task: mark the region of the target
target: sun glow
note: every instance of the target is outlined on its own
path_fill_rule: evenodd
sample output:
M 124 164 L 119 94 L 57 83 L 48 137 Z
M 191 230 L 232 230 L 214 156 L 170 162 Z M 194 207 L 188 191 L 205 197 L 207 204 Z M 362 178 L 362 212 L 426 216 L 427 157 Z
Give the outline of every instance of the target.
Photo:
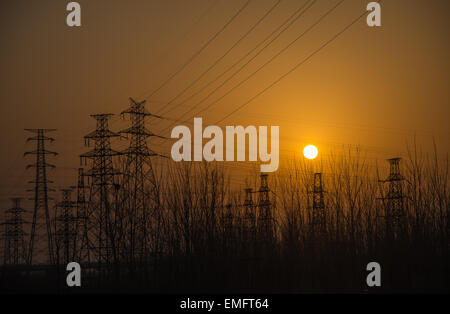
M 308 159 L 313 159 L 317 157 L 318 153 L 318 149 L 313 145 L 308 145 L 304 147 L 303 152 L 304 156 Z

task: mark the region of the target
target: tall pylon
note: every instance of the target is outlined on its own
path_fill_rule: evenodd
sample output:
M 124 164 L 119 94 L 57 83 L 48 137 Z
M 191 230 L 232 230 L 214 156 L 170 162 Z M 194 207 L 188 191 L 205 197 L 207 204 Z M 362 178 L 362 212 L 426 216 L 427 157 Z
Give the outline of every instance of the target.
M 12 198 L 11 200 L 13 203 L 13 207 L 5 211 L 4 232 L 4 257 L 3 264 L 8 265 L 12 265 L 25 264 L 27 260 L 27 256 L 25 242 L 25 234 L 23 226 L 26 223 L 23 219 L 22 214 L 26 211 L 20 207 L 21 198 Z
M 122 206 L 125 212 L 123 214 L 127 224 L 125 228 L 126 232 L 126 246 L 123 248 L 128 262 L 136 260 L 142 261 L 148 259 L 149 245 L 149 233 L 152 228 L 152 214 L 159 214 L 151 211 L 158 208 L 159 197 L 157 192 L 153 166 L 151 157 L 158 156 L 162 156 L 149 148 L 147 144 L 148 137 L 157 137 L 164 138 L 153 133 L 145 127 L 146 119 L 151 117 L 162 118 L 158 116 L 150 113 L 145 107 L 146 100 L 138 102 L 130 97 L 130 107 L 121 112 L 122 117 L 128 115 L 132 126 L 119 132 L 122 135 L 126 135 L 129 140 L 129 147 L 120 153 L 125 157 L 125 167 L 122 179 Z
M 76 224 L 77 237 L 76 244 L 76 257 L 80 262 L 84 262 L 91 263 L 90 255 L 91 245 L 89 238 L 89 233 L 92 226 L 89 224 L 88 205 L 86 198 L 86 190 L 88 187 L 85 183 L 85 177 L 84 168 L 79 168 L 78 171 L 77 196 L 76 206 L 77 210 L 76 217 L 77 217 Z
M 390 173 L 386 180 L 380 180 L 380 182 L 389 184 L 382 198 L 384 210 L 385 228 L 386 235 L 390 240 L 395 239 L 400 236 L 401 232 L 403 232 L 404 224 L 402 220 L 405 218 L 405 213 L 403 189 L 403 184 L 404 178 L 400 172 L 400 162 L 401 158 L 392 158 L 387 160 L 390 165 Z
M 28 138 L 27 141 L 36 141 L 36 150 L 27 152 L 23 155 L 36 155 L 36 163 L 27 166 L 27 168 L 34 167 L 36 170 L 34 181 L 28 182 L 34 184 L 34 206 L 32 223 L 28 253 L 28 261 L 30 264 L 37 263 L 54 263 L 54 253 L 51 223 L 48 205 L 48 192 L 53 190 L 48 188 L 48 183 L 53 183 L 47 179 L 47 167 L 54 168 L 55 166 L 46 162 L 46 155 L 57 156 L 56 152 L 49 151 L 45 149 L 45 142 L 54 142 L 53 138 L 46 136 L 46 133 L 57 131 L 54 129 L 26 129 L 24 130 L 36 134 L 36 136 Z
M 113 157 L 120 154 L 111 148 L 111 139 L 120 135 L 111 131 L 109 128 L 108 122 L 112 114 L 97 114 L 91 116 L 97 121 L 96 130 L 90 133 L 84 137 L 86 146 L 90 146 L 90 142 L 94 140 L 94 149 L 84 154 L 80 155 L 82 161 L 91 160 L 91 167 L 85 175 L 91 178 L 89 201 L 88 218 L 89 222 L 92 226 L 93 239 L 92 240 L 95 258 L 99 265 L 104 264 L 108 264 L 118 257 L 117 254 L 115 236 L 115 229 L 112 223 L 114 218 L 114 204 L 113 199 L 114 195 L 113 190 L 115 182 L 115 177 L 120 173 L 113 168 Z
M 223 229 L 223 233 L 222 244 L 225 251 L 229 251 L 233 246 L 235 243 L 235 238 L 234 217 L 231 203 L 229 203 L 223 208 L 221 220 Z
M 252 195 L 254 190 L 251 188 L 246 188 L 245 191 L 244 212 L 242 220 L 242 240 L 245 245 L 251 245 L 254 243 L 256 236 L 256 221 L 255 208 Z
M 76 252 L 76 247 L 75 247 L 77 235 L 76 230 L 76 222 L 77 218 L 75 212 L 76 203 L 71 198 L 72 189 L 61 189 L 62 195 L 62 200 L 57 205 L 57 211 L 58 213 L 56 217 L 55 243 L 56 249 L 55 253 L 56 263 L 65 265 L 74 259 Z
M 324 192 L 322 178 L 322 173 L 314 173 L 314 178 L 312 194 L 312 211 L 310 214 L 310 219 L 311 231 L 313 235 L 319 235 L 324 233 L 326 229 L 325 211 Z
M 260 187 L 258 191 L 259 195 L 258 206 L 258 220 L 257 224 L 258 232 L 258 239 L 267 244 L 273 242 L 274 232 L 274 224 L 270 199 L 269 194 L 270 191 L 268 185 L 268 175 L 264 173 L 260 175 Z

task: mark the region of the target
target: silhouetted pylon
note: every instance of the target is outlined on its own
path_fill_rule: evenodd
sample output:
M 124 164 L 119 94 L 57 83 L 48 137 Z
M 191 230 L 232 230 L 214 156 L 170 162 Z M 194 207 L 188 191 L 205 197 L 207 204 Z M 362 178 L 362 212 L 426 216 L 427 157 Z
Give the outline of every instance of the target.
M 322 178 L 322 173 L 314 173 L 314 178 L 312 194 L 312 206 L 310 216 L 310 222 L 312 234 L 315 235 L 323 234 L 325 232 L 326 228 L 325 210 L 324 193 Z
M 46 163 L 46 155 L 57 155 L 57 153 L 49 151 L 45 149 L 45 142 L 53 142 L 54 139 L 45 135 L 47 132 L 57 131 L 54 129 L 24 129 L 37 135 L 26 140 L 36 142 L 36 150 L 24 153 L 27 155 L 36 155 L 36 163 L 27 166 L 27 168 L 33 167 L 36 169 L 35 180 L 28 183 L 34 183 L 34 205 L 33 216 L 28 253 L 28 261 L 30 264 L 35 263 L 54 263 L 54 258 L 53 254 L 54 250 L 51 224 L 48 206 L 48 192 L 51 191 L 48 187 L 48 183 L 53 183 L 47 179 L 47 167 L 55 168 L 53 165 Z
M 233 245 L 235 242 L 235 232 L 233 224 L 234 220 L 234 216 L 232 210 L 232 206 L 231 204 L 227 204 L 224 209 L 222 213 L 223 238 L 223 246 L 225 250 L 228 250 L 233 247 Z
M 242 233 L 243 243 L 246 245 L 250 245 L 254 244 L 255 239 L 256 235 L 256 222 L 255 207 L 253 202 L 253 198 L 252 196 L 253 192 L 252 188 L 246 188 L 245 190 L 244 213 L 242 219 Z
M 19 264 L 26 263 L 27 259 L 27 256 L 25 244 L 25 234 L 23 226 L 26 222 L 23 220 L 22 215 L 25 211 L 20 205 L 21 198 L 12 198 L 13 207 L 5 211 L 4 232 L 4 259 L 3 264 L 11 264 L 15 265 Z
M 55 234 L 56 256 L 56 262 L 59 264 L 66 264 L 72 261 L 75 256 L 76 246 L 76 222 L 77 218 L 75 214 L 76 203 L 71 198 L 72 189 L 62 189 L 62 200 L 57 205 L 56 227 Z
M 386 236 L 391 239 L 397 238 L 404 230 L 405 225 L 403 221 L 405 217 L 405 213 L 403 189 L 403 182 L 404 178 L 400 172 L 400 165 L 399 165 L 401 158 L 392 158 L 387 160 L 390 165 L 390 173 L 386 180 L 379 180 L 383 183 L 387 183 L 387 189 L 384 193 L 382 199 L 384 207 L 384 212 Z
M 145 127 L 146 119 L 151 117 L 162 118 L 147 111 L 145 107 L 146 101 L 137 102 L 130 97 L 130 107 L 121 113 L 122 116 L 128 115 L 132 125 L 128 128 L 118 133 L 126 135 L 129 139 L 129 147 L 120 153 L 125 157 L 124 172 L 122 178 L 122 200 L 123 214 L 127 225 L 125 227 L 127 240 L 124 244 L 124 249 L 127 260 L 130 262 L 136 259 L 142 261 L 146 259 L 149 248 L 149 232 L 152 228 L 152 214 L 158 214 L 153 211 L 159 207 L 159 199 L 151 157 L 157 156 L 161 156 L 148 147 L 147 143 L 148 137 L 157 137 L 164 138 L 153 133 Z
M 86 191 L 89 187 L 85 183 L 85 176 L 83 168 L 79 168 L 78 171 L 77 196 L 76 204 L 77 210 L 76 218 L 77 216 L 76 227 L 77 232 L 76 251 L 76 259 L 82 262 L 91 263 L 90 255 L 91 245 L 89 238 L 89 234 L 91 226 L 92 227 L 89 223 L 88 204 L 86 198 Z
M 258 206 L 258 220 L 257 224 L 258 232 L 258 239 L 266 243 L 270 243 L 273 241 L 274 233 L 274 224 L 270 199 L 269 194 L 270 191 L 268 185 L 268 175 L 264 173 L 260 175 L 260 187 L 258 191 L 259 195 Z
M 91 178 L 88 215 L 89 224 L 92 224 L 92 231 L 94 239 L 90 241 L 93 245 L 92 250 L 94 251 L 96 260 L 99 264 L 107 264 L 118 258 L 116 248 L 115 233 L 116 231 L 112 222 L 114 221 L 114 177 L 120 173 L 113 168 L 113 157 L 120 154 L 111 148 L 111 138 L 120 136 L 109 129 L 108 122 L 112 114 L 98 114 L 90 116 L 97 120 L 97 125 L 96 130 L 85 136 L 85 142 L 88 147 L 91 141 L 94 141 L 94 149 L 84 154 L 80 155 L 81 160 L 91 159 L 91 167 L 85 175 Z

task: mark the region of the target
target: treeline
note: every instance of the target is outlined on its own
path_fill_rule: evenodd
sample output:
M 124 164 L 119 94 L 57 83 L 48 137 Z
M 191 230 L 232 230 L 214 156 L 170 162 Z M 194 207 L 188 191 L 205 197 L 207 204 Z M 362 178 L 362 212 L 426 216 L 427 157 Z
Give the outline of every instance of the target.
M 92 292 L 102 291 L 171 293 L 182 292 L 253 292 L 361 292 L 368 291 L 393 292 L 448 292 L 450 275 L 450 222 L 449 166 L 448 159 L 439 159 L 437 153 L 429 155 L 419 153 L 414 146 L 400 162 L 401 180 L 389 181 L 389 163 L 372 165 L 359 150 L 349 150 L 333 154 L 325 160 L 312 162 L 304 159 L 293 159 L 287 162 L 275 174 L 267 176 L 254 172 L 240 171 L 239 176 L 246 177 L 246 185 L 233 183 L 231 174 L 220 164 L 159 162 L 145 172 L 145 191 L 136 192 L 130 183 L 118 182 L 100 207 L 87 203 L 89 220 L 88 245 L 82 246 L 83 229 L 80 219 L 73 225 L 75 236 L 74 245 L 59 241 L 58 247 L 61 252 L 69 248 L 81 264 L 89 262 L 92 266 L 84 272 L 83 291 Z M 374 260 L 382 266 L 382 288 L 369 288 L 366 283 L 366 265 Z M 402 189 L 396 192 L 395 203 L 391 196 L 393 185 Z M 315 173 L 320 173 L 321 182 L 318 187 Z M 132 198 L 140 193 L 146 200 Z M 60 257 L 58 264 L 62 265 L 67 261 Z M 108 229 L 99 231 L 100 223 Z

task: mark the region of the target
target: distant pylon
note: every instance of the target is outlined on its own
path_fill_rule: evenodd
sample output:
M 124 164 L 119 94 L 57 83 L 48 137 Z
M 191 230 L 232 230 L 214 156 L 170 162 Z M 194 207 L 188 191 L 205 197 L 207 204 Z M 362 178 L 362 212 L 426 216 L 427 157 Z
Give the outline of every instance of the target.
M 56 228 L 55 234 L 56 254 L 56 260 L 58 264 L 66 264 L 72 261 L 75 255 L 76 231 L 76 218 L 74 210 L 76 205 L 74 201 L 71 198 L 72 189 L 62 189 L 62 200 L 57 205 Z
M 149 249 L 149 232 L 152 225 L 151 209 L 158 208 L 159 198 L 156 191 L 156 184 L 151 157 L 160 155 L 148 148 L 147 141 L 149 137 L 157 137 L 164 138 L 153 133 L 145 127 L 146 118 L 152 117 L 161 118 L 148 112 L 145 106 L 146 101 L 137 102 L 130 97 L 130 107 L 121 113 L 122 116 L 128 115 L 132 126 L 118 133 L 127 135 L 130 141 L 129 147 L 120 153 L 126 157 L 122 183 L 122 205 L 125 212 L 121 214 L 126 216 L 126 240 L 124 249 L 127 260 L 132 261 L 137 258 L 141 261 L 146 260 Z
M 77 237 L 76 250 L 76 257 L 78 261 L 90 263 L 91 262 L 90 257 L 91 244 L 89 238 L 89 231 L 91 227 L 89 221 L 88 204 L 86 200 L 86 190 L 88 187 L 85 183 L 85 176 L 83 168 L 79 168 L 78 171 L 77 198 L 76 205 L 77 209 L 76 220 Z
M 274 232 L 274 224 L 269 193 L 270 191 L 268 185 L 268 174 L 260 174 L 260 188 L 257 192 L 259 193 L 258 208 L 258 221 L 257 226 L 259 239 L 264 242 L 268 243 L 273 240 Z
M 32 167 L 36 168 L 35 180 L 28 183 L 34 183 L 34 205 L 33 216 L 28 253 L 28 261 L 31 265 L 33 262 L 40 263 L 54 263 L 53 248 L 53 241 L 50 217 L 48 207 L 49 193 L 48 183 L 53 183 L 47 179 L 47 167 L 55 168 L 53 165 L 46 163 L 46 155 L 57 155 L 57 153 L 49 151 L 45 149 L 45 142 L 53 142 L 54 139 L 45 135 L 47 132 L 57 131 L 54 129 L 24 129 L 38 135 L 28 138 L 27 141 L 36 141 L 36 150 L 24 153 L 27 155 L 31 154 L 36 155 L 36 163 L 26 167 L 28 168 Z M 44 226 L 46 229 L 42 230 Z
M 312 194 L 312 211 L 310 217 L 311 230 L 314 235 L 318 235 L 324 232 L 326 227 L 325 212 L 324 192 L 322 178 L 322 173 L 314 173 L 314 178 Z
M 227 204 L 224 209 L 225 209 L 222 214 L 223 237 L 223 246 L 225 250 L 228 250 L 233 247 L 233 245 L 235 242 L 235 232 L 233 224 L 234 218 L 234 216 L 232 210 L 232 206 L 231 204 Z
M 251 244 L 254 242 L 256 234 L 256 218 L 252 195 L 253 191 L 250 187 L 245 189 L 244 213 L 242 220 L 242 235 L 244 244 Z
M 12 198 L 13 207 L 5 211 L 4 232 L 4 259 L 3 264 L 12 264 L 16 265 L 19 264 L 26 263 L 27 257 L 26 249 L 25 244 L 25 233 L 23 229 L 23 226 L 26 222 L 23 220 L 22 215 L 25 211 L 20 205 L 21 198 Z
M 386 180 L 380 180 L 380 182 L 388 184 L 387 190 L 382 198 L 384 208 L 384 212 L 386 235 L 389 238 L 397 238 L 404 228 L 404 224 L 402 221 L 405 216 L 403 189 L 402 189 L 404 177 L 400 173 L 400 165 L 399 165 L 401 158 L 392 158 L 387 160 L 390 165 L 390 173 Z
M 93 245 L 96 261 L 100 264 L 110 264 L 117 256 L 115 236 L 115 230 L 112 222 L 114 218 L 114 207 L 113 196 L 114 180 L 115 176 L 119 174 L 113 167 L 113 157 L 120 154 L 111 148 L 111 138 L 120 136 L 109 129 L 108 122 L 112 114 L 98 114 L 92 116 L 97 122 L 96 130 L 85 136 L 86 145 L 89 146 L 92 139 L 94 142 L 94 149 L 80 156 L 82 161 L 89 159 L 92 161 L 91 168 L 85 175 L 91 177 L 88 217 L 89 223 L 92 224 L 92 232 L 95 238 L 91 242 L 96 242 Z

